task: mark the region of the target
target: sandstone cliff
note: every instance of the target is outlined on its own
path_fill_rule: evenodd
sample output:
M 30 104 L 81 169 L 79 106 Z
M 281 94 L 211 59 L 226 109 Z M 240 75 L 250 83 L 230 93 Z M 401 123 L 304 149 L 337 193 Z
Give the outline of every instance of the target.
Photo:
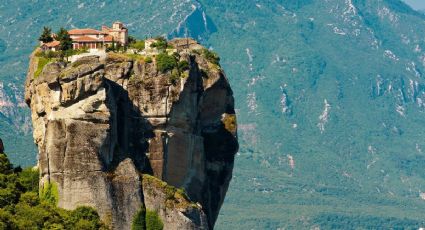
M 32 54 L 26 85 L 25 99 L 31 109 L 34 129 L 34 138 L 39 150 L 39 165 L 41 176 L 41 186 L 56 185 L 58 192 L 58 207 L 73 209 L 81 205 L 89 205 L 95 207 L 105 222 L 115 229 L 129 229 L 135 213 L 142 207 L 157 212 L 164 224 L 164 229 L 212 229 L 225 196 L 232 174 L 234 155 L 238 149 L 233 93 L 221 68 L 207 57 L 202 47 L 192 44 L 190 49 L 177 49 L 173 56 L 179 64 L 184 63 L 185 67 L 176 71 L 158 71 L 158 58 L 109 53 L 104 61 L 95 56 L 82 58 L 71 64 L 53 61 L 45 66 L 39 76 L 35 75 L 39 59 Z M 182 188 L 177 191 L 169 188 Z

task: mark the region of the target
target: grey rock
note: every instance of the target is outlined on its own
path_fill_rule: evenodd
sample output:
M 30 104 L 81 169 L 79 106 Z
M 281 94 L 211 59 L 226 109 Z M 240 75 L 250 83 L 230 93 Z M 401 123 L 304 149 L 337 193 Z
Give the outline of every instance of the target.
M 171 72 L 163 73 L 157 71 L 156 62 L 146 63 L 144 59 L 134 60 L 122 54 L 109 54 L 105 61 L 101 62 L 96 57 L 85 57 L 68 66 L 63 63 L 51 63 L 45 66 L 39 77 L 34 80 L 37 58 L 32 55 L 26 83 L 25 101 L 31 107 L 35 141 L 39 150 L 39 165 L 42 187 L 48 182 L 57 184 L 59 192 L 59 207 L 73 209 L 82 205 L 88 205 L 96 208 L 104 221 L 114 229 L 129 229 L 135 213 L 143 206 L 157 212 L 163 221 L 166 229 L 212 229 L 216 220 L 232 176 L 234 156 L 238 149 L 236 118 L 234 108 L 233 93 L 221 68 L 210 62 L 198 51 L 201 45 L 191 44 L 194 49 L 178 49 L 180 61 L 186 60 L 190 68 L 182 73 L 180 78 L 172 79 Z M 181 188 L 187 193 L 175 192 L 176 198 L 171 202 L 164 188 Z

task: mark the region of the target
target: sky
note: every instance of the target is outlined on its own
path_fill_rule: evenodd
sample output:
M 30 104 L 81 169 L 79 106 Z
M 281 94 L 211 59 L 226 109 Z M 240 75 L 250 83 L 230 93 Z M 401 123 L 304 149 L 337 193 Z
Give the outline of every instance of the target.
M 425 0 L 404 0 L 407 4 L 411 5 L 411 7 L 418 10 L 419 9 L 425 9 Z

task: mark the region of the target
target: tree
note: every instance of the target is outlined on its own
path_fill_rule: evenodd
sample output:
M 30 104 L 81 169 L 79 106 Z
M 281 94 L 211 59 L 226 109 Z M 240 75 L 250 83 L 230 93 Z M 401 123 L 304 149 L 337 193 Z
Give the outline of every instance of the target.
M 61 51 L 64 51 L 72 49 L 72 40 L 67 30 L 63 28 L 61 28 L 57 34 L 57 39 L 60 43 L 59 48 Z
M 128 44 L 130 44 L 130 45 L 136 42 L 138 40 L 136 38 L 132 36 L 128 36 Z
M 70 223 L 78 229 L 86 230 L 93 229 L 99 229 L 102 225 L 100 218 L 97 212 L 93 208 L 89 207 L 81 206 L 71 212 L 69 219 Z
M 171 56 L 165 53 L 161 53 L 157 56 L 156 61 L 157 59 L 157 70 L 163 73 L 164 73 L 173 69 L 176 67 L 177 67 L 177 61 L 174 56 Z
M 155 43 L 151 44 L 151 48 L 157 48 L 159 50 L 166 50 L 168 46 L 167 40 L 163 37 L 158 37 L 154 39 L 157 40 Z
M 43 42 L 44 43 L 48 43 L 53 41 L 53 37 L 51 35 L 51 28 L 47 27 L 45 27 L 44 26 L 43 31 L 40 37 L 39 36 L 39 41 Z
M 3 174 L 9 174 L 13 172 L 13 166 L 10 162 L 6 154 L 2 153 L 0 153 L 0 173 Z
M 130 44 L 130 47 L 135 49 L 139 52 L 145 49 L 145 41 L 143 40 L 138 40 L 140 41 L 136 41 Z

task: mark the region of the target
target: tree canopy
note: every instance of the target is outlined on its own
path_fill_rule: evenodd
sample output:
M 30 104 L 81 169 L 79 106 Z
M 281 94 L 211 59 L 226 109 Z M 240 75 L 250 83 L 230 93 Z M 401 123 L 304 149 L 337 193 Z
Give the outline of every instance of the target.
M 60 43 L 60 45 L 59 49 L 62 51 L 66 51 L 72 49 L 72 40 L 67 30 L 61 27 L 57 34 L 57 39 Z
M 48 43 L 53 41 L 54 40 L 51 33 L 52 32 L 51 28 L 47 27 L 44 27 L 43 30 L 42 34 L 40 35 L 39 40 L 40 41 L 44 43 Z
M 45 196 L 39 194 L 39 173 L 37 169 L 29 168 L 22 170 L 20 167 L 14 168 L 5 154 L 1 152 L 0 157 L 0 229 L 85 229 L 89 230 L 100 229 L 109 229 L 100 221 L 100 217 L 94 209 L 90 207 L 78 207 L 76 210 L 70 211 L 58 208 L 51 200 L 46 200 Z

